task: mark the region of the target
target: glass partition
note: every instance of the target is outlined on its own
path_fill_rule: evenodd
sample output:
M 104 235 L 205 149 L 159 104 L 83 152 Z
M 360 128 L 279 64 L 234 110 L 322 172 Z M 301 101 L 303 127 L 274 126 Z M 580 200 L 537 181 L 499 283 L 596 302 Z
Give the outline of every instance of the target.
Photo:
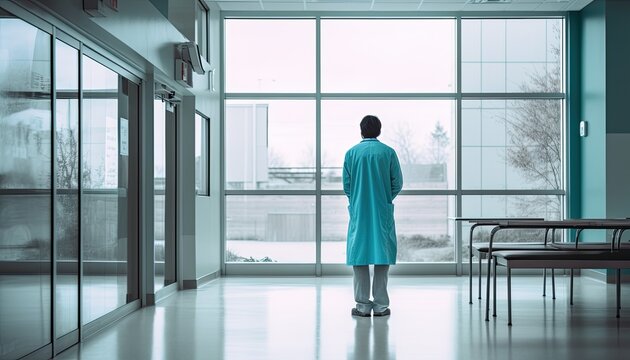
M 175 160 L 175 122 L 176 106 L 168 102 L 157 99 L 154 102 L 154 290 L 156 291 L 176 281 L 175 257 L 175 219 L 176 215 L 175 206 L 175 181 L 176 177 Z
M 51 251 L 52 239 L 51 228 L 52 160 L 51 133 L 52 96 L 51 89 L 51 36 L 23 21 L 9 16 L 0 16 L 0 342 L 0 358 L 19 358 L 51 342 Z
M 82 291 L 82 320 L 85 324 L 137 298 L 137 284 L 133 276 L 137 270 L 137 238 L 130 237 L 130 227 L 135 225 L 129 223 L 129 202 L 138 200 L 129 197 L 129 162 L 130 152 L 134 150 L 133 128 L 137 119 L 137 110 L 134 114 L 133 108 L 138 106 L 138 86 L 85 54 L 82 58 L 83 63 L 82 144 L 83 170 L 81 208 L 82 212 L 83 268 Z
M 56 166 L 55 229 L 57 281 L 55 288 L 56 304 L 55 310 L 56 328 L 56 336 L 59 337 L 78 328 L 79 270 L 78 256 L 79 252 L 79 154 L 79 56 L 78 50 L 58 40 L 55 42 L 56 50 L 55 68 L 57 81 L 55 85 L 56 94 L 55 123 L 56 151 Z

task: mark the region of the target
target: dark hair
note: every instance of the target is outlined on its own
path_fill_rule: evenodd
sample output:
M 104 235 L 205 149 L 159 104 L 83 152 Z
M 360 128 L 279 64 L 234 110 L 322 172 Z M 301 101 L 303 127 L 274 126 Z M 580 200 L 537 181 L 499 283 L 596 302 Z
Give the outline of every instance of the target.
M 370 115 L 366 115 L 362 120 L 360 124 L 361 131 L 361 135 L 365 138 L 375 138 L 379 136 L 381 132 L 381 123 L 377 116 Z

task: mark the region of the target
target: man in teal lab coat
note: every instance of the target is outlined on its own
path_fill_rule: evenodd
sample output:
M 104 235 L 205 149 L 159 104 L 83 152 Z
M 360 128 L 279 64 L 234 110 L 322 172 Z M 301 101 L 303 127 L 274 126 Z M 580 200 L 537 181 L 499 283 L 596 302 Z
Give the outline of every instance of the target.
M 363 118 L 360 124 L 362 141 L 348 150 L 345 156 L 343 168 L 343 183 L 344 191 L 349 200 L 349 212 L 350 218 L 347 239 L 347 264 L 353 266 L 354 276 L 354 292 L 356 307 L 352 309 L 352 315 L 367 317 L 373 312 L 375 316 L 385 316 L 390 314 L 387 286 L 389 265 L 395 264 L 397 252 L 397 241 L 395 229 L 393 200 L 402 189 L 403 179 L 398 157 L 393 149 L 377 140 L 381 130 L 381 122 L 376 116 L 368 115 Z M 374 265 L 374 276 L 372 286 L 373 300 L 370 300 L 370 282 L 369 265 Z

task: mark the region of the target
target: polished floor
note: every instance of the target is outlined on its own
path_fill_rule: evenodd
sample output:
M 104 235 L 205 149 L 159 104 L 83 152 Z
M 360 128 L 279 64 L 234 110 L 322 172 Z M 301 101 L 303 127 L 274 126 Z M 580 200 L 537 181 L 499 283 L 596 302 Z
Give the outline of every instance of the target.
M 144 308 L 129 315 L 114 325 L 59 355 L 56 359 L 356 359 L 364 360 L 421 359 L 572 359 L 628 359 L 630 352 L 630 285 L 624 286 L 622 298 L 622 318 L 616 320 L 614 310 L 614 287 L 586 277 L 576 279 L 575 305 L 568 305 L 568 277 L 560 277 L 557 286 L 557 300 L 541 296 L 541 277 L 524 276 L 513 278 L 513 327 L 507 327 L 507 309 L 504 278 L 499 279 L 498 316 L 486 323 L 480 302 L 468 305 L 467 277 L 392 277 L 389 284 L 392 316 L 382 318 L 354 318 L 349 314 L 352 306 L 352 279 L 348 277 L 308 278 L 221 278 L 197 290 L 180 291 L 152 307 Z

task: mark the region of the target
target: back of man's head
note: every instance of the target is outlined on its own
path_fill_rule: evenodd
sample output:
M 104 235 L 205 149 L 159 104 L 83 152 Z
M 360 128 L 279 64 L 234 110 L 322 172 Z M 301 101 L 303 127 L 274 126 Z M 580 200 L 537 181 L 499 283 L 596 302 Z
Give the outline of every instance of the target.
M 362 120 L 360 124 L 362 138 L 375 138 L 379 136 L 381 132 L 381 123 L 377 116 L 370 115 L 366 115 Z

